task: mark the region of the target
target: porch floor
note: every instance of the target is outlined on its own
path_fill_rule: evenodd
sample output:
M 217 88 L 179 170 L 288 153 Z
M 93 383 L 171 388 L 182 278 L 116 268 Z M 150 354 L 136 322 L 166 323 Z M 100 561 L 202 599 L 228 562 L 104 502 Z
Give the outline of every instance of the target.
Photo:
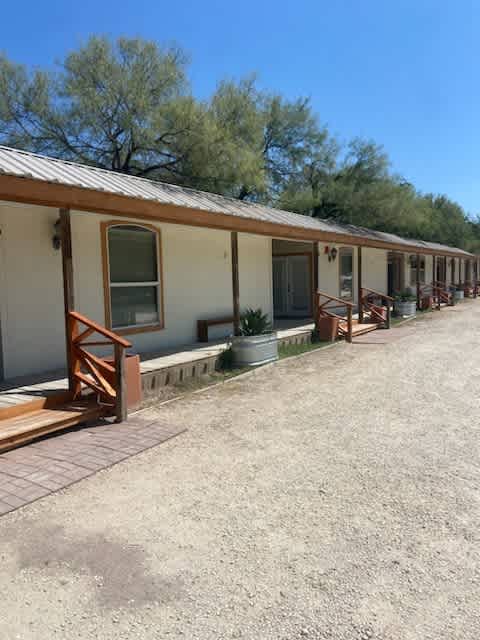
M 68 381 L 65 370 L 56 370 L 10 379 L 0 384 L 0 409 L 6 409 L 32 401 L 57 395 L 68 390 Z M 195 343 L 161 351 L 162 352 L 140 354 L 142 375 L 184 365 L 208 358 L 218 356 L 227 346 L 227 339 L 222 339 L 204 344 Z M 313 329 L 314 325 L 310 319 L 282 319 L 275 322 L 275 326 L 279 339 L 286 339 L 309 332 Z

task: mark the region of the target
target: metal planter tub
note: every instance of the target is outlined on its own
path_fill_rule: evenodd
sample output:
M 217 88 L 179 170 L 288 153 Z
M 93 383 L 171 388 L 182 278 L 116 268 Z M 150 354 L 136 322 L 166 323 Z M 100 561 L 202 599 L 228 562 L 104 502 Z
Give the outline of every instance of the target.
M 464 291 L 462 290 L 455 290 L 453 294 L 454 300 L 456 301 L 463 300 L 464 298 Z
M 256 336 L 237 336 L 232 338 L 232 349 L 234 364 L 237 366 L 256 366 L 272 362 L 278 359 L 278 344 L 277 335 L 275 332 Z
M 394 311 L 396 316 L 404 317 L 415 316 L 416 314 L 416 301 L 394 301 Z

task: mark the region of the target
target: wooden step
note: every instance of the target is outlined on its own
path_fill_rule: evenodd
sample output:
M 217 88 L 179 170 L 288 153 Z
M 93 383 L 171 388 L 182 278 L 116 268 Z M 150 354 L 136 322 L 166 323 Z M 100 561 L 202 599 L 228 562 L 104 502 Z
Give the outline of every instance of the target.
M 379 328 L 379 323 L 359 323 L 358 320 L 352 320 L 352 337 L 357 335 L 361 335 L 375 330 Z M 340 323 L 340 327 L 345 331 L 347 331 L 347 323 Z
M 377 330 L 379 328 L 379 324 L 377 323 L 362 323 L 360 324 L 355 325 L 357 326 L 352 327 L 352 336 L 360 335 L 373 331 Z
M 0 422 L 6 419 L 14 418 L 21 415 L 43 409 L 51 409 L 66 404 L 71 400 L 72 396 L 68 391 L 62 391 L 40 397 L 33 399 L 29 395 L 25 401 L 19 393 L 15 396 L 11 403 L 8 400 L 8 393 L 4 392 L 6 399 L 4 406 L 0 406 Z
M 0 420 L 0 452 L 23 444 L 46 434 L 94 420 L 108 413 L 108 409 L 90 401 L 73 401 L 55 408 L 34 410 L 16 417 Z

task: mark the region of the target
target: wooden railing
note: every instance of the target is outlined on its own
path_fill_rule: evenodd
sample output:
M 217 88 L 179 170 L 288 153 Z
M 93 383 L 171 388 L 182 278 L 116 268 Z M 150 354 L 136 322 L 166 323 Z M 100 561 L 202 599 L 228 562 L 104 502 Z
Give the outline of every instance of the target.
M 418 310 L 424 310 L 424 302 L 425 298 L 432 298 L 433 304 L 438 306 L 438 297 L 436 293 L 434 285 L 430 283 L 421 285 L 420 282 L 417 286 L 417 306 Z
M 118 421 L 126 420 L 127 414 L 127 398 L 125 372 L 125 350 L 131 347 L 131 343 L 121 337 L 75 311 L 69 311 L 68 316 L 69 374 L 70 385 L 74 400 L 80 398 L 87 387 L 96 393 L 99 402 L 111 406 Z M 113 352 L 110 358 L 101 357 L 89 351 L 86 347 L 110 347 Z M 104 339 L 95 338 L 96 333 Z
M 348 342 L 352 343 L 352 317 L 354 305 L 350 302 L 329 295 L 323 292 L 317 291 L 316 296 L 316 312 L 315 323 L 321 317 L 330 317 L 337 318 L 339 321 L 338 333 L 345 338 Z M 346 317 L 340 315 L 332 310 L 332 306 L 337 309 L 340 307 L 345 307 L 347 313 Z
M 387 295 L 369 288 L 363 287 L 360 290 L 359 319 L 360 323 L 364 322 L 365 315 L 368 315 L 371 322 L 381 324 L 388 329 L 390 328 L 391 320 L 391 307 L 393 303 L 393 298 Z
M 474 284 L 471 280 L 466 280 L 463 284 L 463 289 L 465 298 L 466 297 L 472 297 L 470 298 L 476 297 L 476 285 L 474 288 Z
M 454 305 L 454 298 L 453 293 L 449 290 L 449 286 L 445 282 L 441 281 L 434 281 L 432 284 L 432 288 L 437 305 L 437 308 L 440 309 L 441 302 L 442 303 L 452 306 Z

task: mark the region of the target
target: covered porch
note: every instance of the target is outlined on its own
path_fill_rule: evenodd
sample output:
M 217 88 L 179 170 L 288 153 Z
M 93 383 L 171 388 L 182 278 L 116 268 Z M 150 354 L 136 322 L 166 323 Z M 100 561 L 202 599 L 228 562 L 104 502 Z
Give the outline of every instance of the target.
M 57 421 L 59 429 L 75 425 L 72 421 L 80 410 L 80 404 L 75 408 L 71 403 L 71 395 L 69 391 L 68 369 L 59 369 L 11 379 L 0 384 L 0 452 L 49 432 L 57 430 L 52 423 Z M 145 400 L 154 399 L 165 386 L 183 382 L 209 374 L 217 369 L 221 353 L 228 348 L 228 341 L 222 339 L 210 341 L 207 345 L 193 343 L 155 353 L 142 354 L 140 368 L 143 396 Z M 300 344 L 309 343 L 314 324 L 301 319 L 291 320 L 279 321 L 275 328 L 277 332 L 279 344 Z M 96 419 L 100 414 L 92 410 L 83 417 L 86 421 Z M 66 413 L 67 404 L 72 415 Z
M 239 203 L 211 194 L 198 194 L 181 188 L 118 175 L 39 156 L 0 149 L 0 327 L 1 433 L 14 444 L 20 431 L 23 439 L 77 424 L 93 416 L 114 415 L 119 422 L 127 418 L 126 352 L 131 349 L 142 356 L 140 368 L 145 396 L 162 385 L 209 371 L 225 346 L 225 336 L 239 334 L 242 310 L 249 307 L 265 311 L 279 328 L 281 340 L 309 340 L 314 319 L 317 325 L 321 316 L 338 318 L 340 333 L 350 342 L 354 334 L 388 326 L 391 300 L 388 294 L 387 251 L 406 254 L 421 246 L 429 256 L 463 257 L 465 252 L 439 248 L 438 252 L 428 244 L 243 202 Z M 195 344 L 200 322 L 205 329 L 206 344 Z

